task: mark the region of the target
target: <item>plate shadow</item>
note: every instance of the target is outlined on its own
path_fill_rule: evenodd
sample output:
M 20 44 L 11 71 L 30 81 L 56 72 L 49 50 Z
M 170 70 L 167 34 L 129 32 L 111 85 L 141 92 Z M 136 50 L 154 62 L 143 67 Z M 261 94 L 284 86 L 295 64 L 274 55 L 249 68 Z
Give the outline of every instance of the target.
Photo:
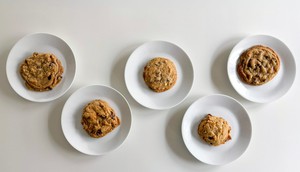
M 0 93 L 6 97 L 15 98 L 13 99 L 18 99 L 20 98 L 18 94 L 12 89 L 8 81 L 6 73 L 6 64 L 8 56 L 10 51 L 18 40 L 22 38 L 22 36 L 20 35 L 5 41 L 6 43 L 0 50 L 0 76 L 1 80 L 0 85 Z M 24 101 L 26 100 L 24 99 L 23 99 Z
M 261 104 L 253 102 L 252 102 L 242 97 L 234 88 L 231 84 L 228 76 L 227 67 L 227 62 L 232 49 L 233 49 L 236 44 L 244 38 L 245 37 L 237 37 L 226 41 L 218 47 L 216 53 L 215 51 L 214 59 L 215 59 L 211 67 L 211 77 L 214 85 L 221 93 L 232 97 L 248 107 L 254 108 L 263 106 Z
M 184 118 L 185 113 L 191 104 L 199 98 L 204 96 L 194 95 L 189 97 L 181 104 L 181 105 L 176 108 L 174 108 L 170 111 L 169 116 L 170 116 L 168 120 L 166 125 L 165 136 L 168 144 L 170 148 L 175 154 L 176 155 L 187 162 L 194 163 L 198 163 L 200 162 L 200 165 L 207 165 L 203 163 L 199 161 L 194 157 L 193 156 L 186 147 L 182 137 L 181 127 L 183 116 Z
M 126 86 L 125 82 L 125 78 L 124 76 L 126 64 L 128 59 L 131 54 L 136 48 L 142 44 L 143 43 L 138 43 L 134 44 L 131 44 L 133 45 L 127 47 L 122 51 L 119 54 L 116 58 L 115 63 L 113 66 L 111 73 L 111 77 L 110 81 L 113 88 L 117 89 L 127 100 L 129 103 L 131 107 L 133 107 L 141 109 L 147 109 L 138 103 L 130 94 Z

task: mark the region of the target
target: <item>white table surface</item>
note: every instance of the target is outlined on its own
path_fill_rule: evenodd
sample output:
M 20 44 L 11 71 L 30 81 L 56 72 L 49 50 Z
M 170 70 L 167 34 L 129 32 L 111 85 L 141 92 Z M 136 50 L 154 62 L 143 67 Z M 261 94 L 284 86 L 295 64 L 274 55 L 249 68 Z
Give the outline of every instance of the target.
M 177 172 L 188 171 L 192 172 L 207 171 L 242 171 L 246 172 L 261 171 L 300 171 L 300 146 L 299 79 L 297 76 L 294 84 L 287 94 L 273 102 L 265 104 L 253 103 L 241 97 L 232 87 L 227 76 L 226 67 L 228 56 L 233 46 L 246 36 L 258 34 L 271 35 L 281 40 L 289 47 L 298 63 L 300 52 L 300 0 L 260 0 L 244 1 L 236 0 L 216 1 L 192 0 L 188 1 L 176 0 L 153 0 L 149 1 L 131 0 L 127 1 L 77 0 L 25 0 L 0 0 L 0 117 L 0 172 L 37 171 L 124 171 L 163 172 L 168 171 Z M 130 134 L 120 148 L 104 156 L 88 156 L 77 151 L 68 143 L 63 134 L 60 121 L 62 108 L 69 96 L 79 88 L 93 84 L 104 84 L 119 90 L 127 99 L 132 109 L 133 120 Z M 215 93 L 226 94 L 240 101 L 248 111 L 251 119 L 253 130 L 251 142 L 245 153 L 238 160 L 223 166 L 211 166 L 198 161 L 188 151 L 183 142 L 180 129 L 183 116 L 188 107 L 200 97 Z M 28 34 L 38 32 L 50 33 L 64 39 L 72 49 L 77 61 L 77 73 L 74 83 L 69 91 L 57 100 L 46 103 L 36 103 L 28 101 L 18 96 L 10 86 L 6 77 L 6 62 L 9 51 L 18 40 Z M 190 57 L 194 66 L 195 77 L 193 87 L 187 99 L 176 107 L 166 110 L 152 110 L 139 105 L 130 95 L 125 85 L 123 73 L 128 56 L 142 43 L 154 40 L 163 40 L 178 44 Z

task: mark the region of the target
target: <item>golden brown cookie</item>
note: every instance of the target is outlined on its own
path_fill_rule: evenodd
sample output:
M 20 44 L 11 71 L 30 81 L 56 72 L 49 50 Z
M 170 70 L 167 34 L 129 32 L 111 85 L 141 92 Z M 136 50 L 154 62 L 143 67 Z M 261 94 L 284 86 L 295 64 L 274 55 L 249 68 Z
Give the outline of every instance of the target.
M 120 125 L 120 120 L 113 109 L 112 109 L 108 103 L 102 100 L 93 100 L 85 106 L 82 116 L 81 123 L 83 125 L 83 129 L 92 137 L 95 138 L 99 138 L 104 136 L 113 130 Z
M 170 60 L 166 58 L 160 57 L 156 57 L 149 61 L 144 68 L 143 77 L 145 82 L 149 88 L 156 92 L 162 92 L 166 91 L 170 89 L 176 84 L 177 78 L 177 71 L 175 66 L 173 62 Z
M 62 79 L 62 75 L 64 71 L 63 67 L 60 61 L 54 54 L 44 53 L 36 53 L 36 52 L 32 54 L 34 55 L 27 57 L 24 62 L 21 64 L 20 69 L 20 73 L 22 77 L 25 81 L 25 85 L 31 90 L 38 91 L 45 91 L 52 90 Z
M 203 118 L 198 126 L 198 133 L 201 138 L 206 142 L 211 145 L 216 146 L 223 144 L 227 141 L 231 139 L 231 135 L 230 134 L 231 128 L 227 121 L 220 117 L 212 116 L 211 114 L 207 114 L 204 119 Z
M 251 85 L 255 85 L 255 86 L 264 84 L 271 80 L 275 77 L 278 72 L 280 68 L 280 59 L 278 55 L 277 55 L 275 51 L 268 47 L 260 45 L 256 45 L 248 49 L 242 53 L 239 59 L 237 66 L 237 71 L 241 79 L 246 83 Z

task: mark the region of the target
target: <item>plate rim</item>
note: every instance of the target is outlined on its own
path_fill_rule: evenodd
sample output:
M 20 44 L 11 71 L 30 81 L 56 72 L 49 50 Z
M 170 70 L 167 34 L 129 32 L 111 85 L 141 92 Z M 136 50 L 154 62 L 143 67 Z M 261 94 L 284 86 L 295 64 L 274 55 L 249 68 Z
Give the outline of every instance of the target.
M 277 38 L 273 36 L 264 34 L 256 34 L 254 35 L 247 36 L 243 38 L 239 41 L 239 42 L 235 44 L 230 53 L 228 57 L 227 64 L 227 75 L 229 79 L 230 83 L 236 92 L 245 99 L 252 102 L 257 103 L 269 103 L 277 100 L 286 95 L 293 85 L 294 84 L 297 73 L 297 66 L 295 58 L 291 50 L 284 42 Z M 291 55 L 291 56 L 290 60 L 292 61 L 294 69 L 294 75 L 292 79 L 291 80 L 292 82 L 284 92 L 278 96 L 274 98 L 272 98 L 265 100 L 260 100 L 252 98 L 250 98 L 242 93 L 234 83 L 234 78 L 231 74 L 230 76 L 230 62 L 232 58 L 234 58 L 233 54 L 236 52 L 234 50 L 239 47 L 239 45 L 250 39 L 254 38 L 255 37 L 268 38 L 280 43 L 284 49 L 286 49 Z M 246 47 L 245 50 L 247 49 Z
M 229 95 L 221 94 L 215 93 L 217 94 L 212 94 L 203 96 L 195 100 L 188 108 L 185 112 L 182 119 L 181 126 L 181 132 L 183 141 L 185 146 L 192 156 L 201 162 L 205 163 L 205 164 L 217 166 L 224 165 L 231 163 L 239 159 L 247 150 L 248 149 L 252 139 L 253 131 L 252 131 L 253 129 L 251 119 L 249 114 L 246 108 L 238 101 Z M 246 116 L 248 119 L 249 124 L 250 128 L 250 133 L 247 144 L 242 152 L 239 156 L 232 160 L 224 163 L 210 163 L 206 161 L 204 161 L 195 155 L 188 145 L 188 141 L 185 139 L 187 139 L 185 135 L 184 128 L 184 122 L 186 117 L 187 119 L 187 113 L 191 107 L 199 101 L 209 98 L 211 97 L 223 97 L 227 99 L 229 99 L 233 101 L 238 105 L 246 112 Z
M 127 60 L 125 66 L 125 70 L 124 74 L 125 84 L 128 91 L 134 100 L 144 107 L 155 110 L 166 110 L 175 107 L 184 101 L 188 96 L 193 88 L 194 84 L 195 77 L 195 73 L 192 61 L 188 54 L 180 47 L 178 45 L 168 41 L 160 40 L 153 40 L 151 41 L 147 41 L 141 44 L 132 51 Z M 150 106 L 144 103 L 142 103 L 135 97 L 133 92 L 128 86 L 128 82 L 126 78 L 127 74 L 127 69 L 129 64 L 129 60 L 131 59 L 133 54 L 139 49 L 144 46 L 152 43 L 163 43 L 174 46 L 175 47 L 183 52 L 186 56 L 187 61 L 190 63 L 191 67 L 192 77 L 188 92 L 187 93 L 182 100 L 181 100 L 174 104 L 170 106 L 160 107 L 156 107 Z
M 61 97 L 70 89 L 74 82 L 76 76 L 77 70 L 77 64 L 76 60 L 75 55 L 72 49 L 67 43 L 65 40 L 53 34 L 44 32 L 36 32 L 34 33 L 30 33 L 25 35 L 19 39 L 14 44 L 10 50 L 7 57 L 5 66 L 6 68 L 6 77 L 8 81 L 10 86 L 14 91 L 18 95 L 24 99 L 33 102 L 41 103 L 44 102 L 50 102 L 57 99 Z M 8 68 L 9 60 L 12 58 L 11 55 L 18 44 L 23 40 L 27 38 L 29 38 L 37 35 L 46 35 L 55 38 L 55 39 L 60 41 L 65 44 L 65 45 L 70 51 L 70 52 L 72 55 L 71 59 L 74 61 L 74 72 L 73 76 L 69 85 L 66 89 L 61 92 L 56 96 L 49 98 L 40 99 L 36 99 L 24 96 L 15 86 L 13 83 L 13 82 L 9 76 L 10 74 L 8 73 L 11 73 Z
M 105 155 L 118 149 L 122 146 L 129 135 L 132 127 L 133 118 L 132 115 L 132 110 L 128 101 L 123 94 L 116 89 L 110 86 L 102 84 L 92 84 L 90 85 L 86 85 L 79 88 L 72 93 L 68 98 L 64 104 L 64 105 L 61 111 L 60 125 L 63 133 L 64 137 L 67 141 L 74 149 L 83 154 L 87 155 L 96 156 Z M 125 102 L 130 113 L 129 115 L 128 115 L 130 119 L 129 122 L 129 127 L 127 132 L 124 138 L 120 144 L 113 149 L 100 153 L 93 153 L 95 154 L 85 152 L 79 149 L 73 145 L 73 144 L 69 139 L 65 132 L 65 130 L 63 122 L 63 116 L 66 107 L 65 106 L 70 100 L 71 102 L 71 97 L 77 93 L 83 90 L 88 88 L 89 87 L 98 87 L 107 88 L 117 93 L 124 101 Z

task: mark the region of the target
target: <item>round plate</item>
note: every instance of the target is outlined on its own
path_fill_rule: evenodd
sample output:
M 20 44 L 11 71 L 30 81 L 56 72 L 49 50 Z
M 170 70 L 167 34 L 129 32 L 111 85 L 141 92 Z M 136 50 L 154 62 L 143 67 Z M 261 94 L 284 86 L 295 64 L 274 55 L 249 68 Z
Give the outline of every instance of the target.
M 183 101 L 189 93 L 192 87 L 194 78 L 193 67 L 191 62 L 188 56 L 182 49 L 175 45 L 171 43 L 162 41 L 155 41 L 151 42 L 147 42 L 139 47 L 132 53 L 127 62 L 125 69 L 125 80 L 127 88 L 134 99 L 142 105 L 149 108 L 154 109 L 162 110 L 163 109 L 168 109 L 177 105 Z M 147 62 L 156 57 L 164 57 L 169 59 L 174 62 L 177 70 L 177 81 L 175 85 L 169 90 L 161 93 L 157 93 L 148 88 L 144 81 L 143 77 L 143 73 L 144 67 L 147 63 Z
M 116 149 L 124 142 L 129 133 L 131 125 L 131 110 L 127 101 L 123 95 L 116 90 L 110 87 L 99 85 L 93 85 L 81 88 L 72 94 L 66 102 L 64 106 L 62 111 L 61 122 L 63 132 L 65 136 L 68 141 L 74 148 L 83 153 L 90 155 L 103 155 Z M 106 101 L 115 111 L 117 116 L 120 118 L 121 124 L 111 132 L 105 136 L 101 138 L 93 138 L 88 135 L 81 124 L 81 120 L 82 114 L 84 108 L 87 104 L 96 99 L 100 99 Z
M 35 102 L 45 102 L 53 100 L 63 95 L 71 86 L 73 82 L 75 76 L 76 68 L 76 64 L 75 60 L 74 55 L 70 47 L 60 38 L 56 36 L 44 33 L 37 33 L 28 35 L 19 40 L 14 46 L 9 53 L 6 65 L 6 71 L 8 80 L 11 86 L 17 94 L 26 99 Z M 38 92 L 30 90 L 25 86 L 25 82 L 21 76 L 19 70 L 20 66 L 24 61 L 28 57 L 34 53 L 32 52 L 51 53 L 55 54 L 57 58 L 61 61 L 64 68 L 63 79 L 52 91 Z
M 254 102 L 261 103 L 265 103 L 273 101 L 281 97 L 289 90 L 293 83 L 296 75 L 296 66 L 294 58 L 291 52 L 287 46 L 281 41 L 276 38 L 270 36 L 264 35 L 254 35 L 246 38 L 239 42 L 232 50 L 229 57 L 227 67 L 229 79 L 231 83 L 234 88 L 240 95 L 249 100 Z M 280 69 L 276 76 L 270 81 L 260 86 L 254 86 L 247 84 L 240 80 L 236 68 L 238 59 L 243 52 L 254 45 L 262 45 L 267 46 L 271 48 L 279 55 L 281 63 L 280 64 Z
M 188 109 L 185 114 L 183 118 L 182 125 L 182 134 L 184 142 L 186 146 L 192 155 L 199 160 L 205 163 L 213 165 L 223 165 L 231 162 L 237 159 L 244 153 L 248 146 L 250 142 L 252 130 L 250 119 L 247 112 L 243 106 L 238 102 L 234 99 L 228 96 L 222 95 L 211 95 L 199 99 L 192 104 Z M 198 126 L 200 122 L 207 114 L 210 114 L 224 118 L 228 122 L 231 127 L 231 135 L 232 139 L 228 141 L 224 144 L 217 146 L 212 146 L 205 142 L 198 134 Z

